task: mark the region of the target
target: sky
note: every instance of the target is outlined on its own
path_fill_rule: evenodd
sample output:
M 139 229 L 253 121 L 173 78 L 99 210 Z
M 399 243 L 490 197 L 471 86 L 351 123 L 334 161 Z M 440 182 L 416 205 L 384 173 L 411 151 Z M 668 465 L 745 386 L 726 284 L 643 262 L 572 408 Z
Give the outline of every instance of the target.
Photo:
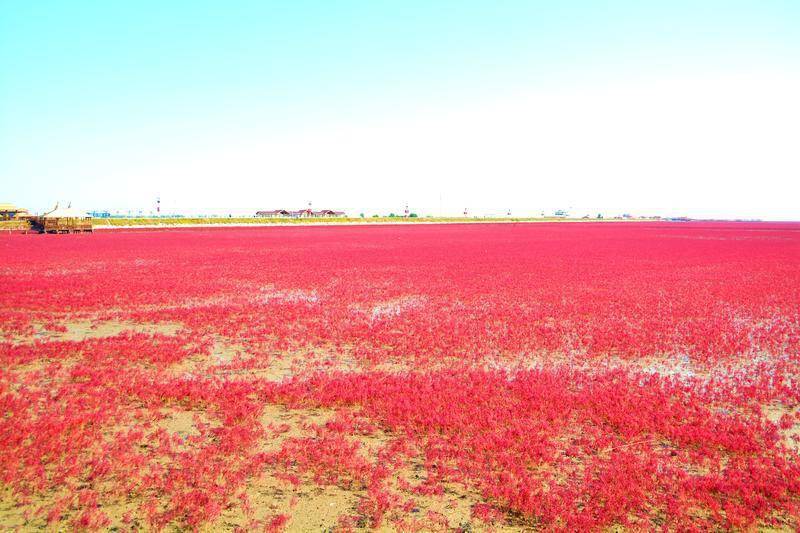
M 0 200 L 42 211 L 57 201 L 86 209 L 150 213 L 160 197 L 163 211 L 247 214 L 259 208 L 345 208 L 349 214 L 402 212 L 406 204 L 418 214 L 493 214 L 534 215 L 564 208 L 575 214 L 602 212 L 728 218 L 800 220 L 800 4 L 797 0 L 723 1 L 383 1 L 149 1 L 126 2 L 1 0 L 0 5 Z

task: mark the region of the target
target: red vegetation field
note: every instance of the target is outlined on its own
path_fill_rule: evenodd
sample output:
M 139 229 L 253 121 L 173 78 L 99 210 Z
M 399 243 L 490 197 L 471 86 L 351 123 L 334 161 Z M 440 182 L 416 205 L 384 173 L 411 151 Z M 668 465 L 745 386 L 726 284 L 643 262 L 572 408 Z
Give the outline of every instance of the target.
M 800 527 L 800 225 L 725 223 L 528 224 L 309 227 L 111 232 L 72 236 L 8 236 L 0 239 L 3 261 L 0 267 L 0 474 L 3 486 L 2 527 L 137 528 L 353 529 L 379 527 L 408 531 L 418 529 L 738 529 L 768 527 L 790 530 Z

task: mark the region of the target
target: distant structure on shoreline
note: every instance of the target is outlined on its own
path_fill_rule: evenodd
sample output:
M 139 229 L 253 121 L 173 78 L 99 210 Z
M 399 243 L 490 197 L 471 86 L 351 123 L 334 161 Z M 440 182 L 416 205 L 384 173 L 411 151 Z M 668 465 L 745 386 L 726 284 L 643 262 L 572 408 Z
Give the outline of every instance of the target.
M 13 220 L 22 219 L 28 217 L 29 213 L 27 209 L 18 207 L 13 204 L 7 203 L 0 203 L 0 220 Z
M 307 209 L 293 211 L 282 209 L 257 211 L 255 215 L 256 217 L 267 218 L 342 218 L 346 216 L 345 212 L 326 209 L 315 211 L 309 208 Z
M 56 203 L 55 207 L 50 211 L 40 216 L 29 217 L 30 224 L 32 229 L 41 233 L 74 233 L 93 232 L 92 220 L 92 216 L 85 212 L 78 209 L 72 208 L 71 204 L 65 208 L 60 206 Z

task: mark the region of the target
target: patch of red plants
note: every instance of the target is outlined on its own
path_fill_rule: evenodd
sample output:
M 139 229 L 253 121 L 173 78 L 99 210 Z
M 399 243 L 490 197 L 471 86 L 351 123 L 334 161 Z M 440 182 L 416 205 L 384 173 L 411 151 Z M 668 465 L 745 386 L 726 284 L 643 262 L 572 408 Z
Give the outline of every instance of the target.
M 800 366 L 800 225 L 755 223 L 567 223 L 256 228 L 97 233 L 73 236 L 8 236 L 0 243 L 9 261 L 0 270 L 0 478 L 28 519 L 94 530 L 110 526 L 109 506 L 127 506 L 121 524 L 159 529 L 175 524 L 198 528 L 237 508 L 248 518 L 247 529 L 282 530 L 292 518 L 282 513 L 257 514 L 244 491 L 266 473 L 291 488 L 305 482 L 357 492 L 359 504 L 340 520 L 341 528 L 419 523 L 415 498 L 436 497 L 455 485 L 477 496 L 472 519 L 497 525 L 507 520 L 547 529 L 585 530 L 620 524 L 637 529 L 683 530 L 764 526 L 800 527 L 800 459 L 797 442 Z M 61 336 L 77 321 L 181 325 L 175 334 L 130 331 L 73 341 Z M 299 436 L 278 420 L 266 426 L 261 418 L 266 406 L 278 404 L 290 412 L 314 408 L 335 414 L 327 421 L 303 426 Z M 165 417 L 190 412 L 194 430 L 184 435 L 164 428 Z M 239 347 L 233 357 L 218 353 L 222 342 Z M 447 520 L 431 510 L 427 525 L 447 525 Z

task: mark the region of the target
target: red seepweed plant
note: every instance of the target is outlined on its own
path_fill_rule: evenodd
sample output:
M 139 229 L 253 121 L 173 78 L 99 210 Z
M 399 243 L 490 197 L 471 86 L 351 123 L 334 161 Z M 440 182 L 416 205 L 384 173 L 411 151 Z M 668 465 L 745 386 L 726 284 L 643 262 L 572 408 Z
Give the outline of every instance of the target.
M 455 225 L 222 229 L 100 233 L 59 238 L 6 237 L 3 244 L 16 261 L 0 270 L 0 475 L 13 509 L 0 517 L 6 526 L 63 525 L 79 529 L 229 526 L 276 531 L 295 526 L 307 494 L 340 495 L 343 507 L 329 524 L 344 530 L 387 525 L 401 529 L 466 528 L 465 524 L 569 530 L 600 529 L 619 524 L 633 529 L 744 529 L 761 526 L 800 528 L 800 386 L 800 225 L 727 223 L 589 223 L 577 224 Z

